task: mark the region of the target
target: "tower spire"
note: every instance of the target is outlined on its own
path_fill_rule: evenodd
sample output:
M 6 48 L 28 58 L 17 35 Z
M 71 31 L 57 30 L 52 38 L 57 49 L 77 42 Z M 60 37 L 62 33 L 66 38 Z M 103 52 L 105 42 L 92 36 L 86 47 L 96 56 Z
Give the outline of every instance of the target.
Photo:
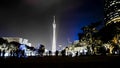
M 54 22 L 52 23 L 55 24 L 55 15 L 53 18 Z

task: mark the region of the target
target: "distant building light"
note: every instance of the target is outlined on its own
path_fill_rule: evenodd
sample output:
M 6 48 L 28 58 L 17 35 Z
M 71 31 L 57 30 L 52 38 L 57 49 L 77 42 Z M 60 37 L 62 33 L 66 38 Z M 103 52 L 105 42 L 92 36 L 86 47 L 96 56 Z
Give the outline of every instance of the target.
M 117 10 L 120 11 L 120 9 Z
M 119 22 L 120 21 L 120 17 L 116 17 L 118 18 L 111 19 L 109 22 L 108 21 L 106 25 L 112 22 L 116 22 L 114 21 Z

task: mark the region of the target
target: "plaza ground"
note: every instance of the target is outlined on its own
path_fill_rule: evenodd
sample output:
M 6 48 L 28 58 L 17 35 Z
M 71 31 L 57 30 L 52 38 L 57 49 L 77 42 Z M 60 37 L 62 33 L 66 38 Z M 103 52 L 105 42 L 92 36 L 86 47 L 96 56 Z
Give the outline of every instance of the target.
M 71 57 L 55 56 L 47 56 L 49 57 L 45 56 L 47 57 L 36 57 L 20 58 L 16 58 L 12 57 L 6 58 L 0 58 L 0 64 L 6 66 L 15 67 L 19 67 L 24 68 L 22 67 L 33 68 L 79 68 L 77 67 L 82 68 L 106 68 L 110 67 L 114 68 L 118 66 L 120 66 L 120 56 L 87 56 Z

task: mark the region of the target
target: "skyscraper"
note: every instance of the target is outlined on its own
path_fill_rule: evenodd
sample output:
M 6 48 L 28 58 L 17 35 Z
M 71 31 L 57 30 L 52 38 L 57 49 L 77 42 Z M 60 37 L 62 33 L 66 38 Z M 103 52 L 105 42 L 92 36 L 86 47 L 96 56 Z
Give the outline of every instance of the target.
M 56 50 L 56 26 L 55 19 L 55 15 L 54 17 L 53 21 L 54 19 L 53 24 L 53 36 L 52 49 L 53 54 Z
M 105 15 L 104 20 L 106 25 L 110 24 L 111 23 L 115 23 L 120 22 L 120 6 L 119 8 L 120 4 L 120 0 L 105 0 L 105 9 L 104 7 Z
M 118 42 L 120 39 L 120 6 L 119 8 L 120 4 L 120 0 L 105 0 L 105 4 L 104 11 L 105 15 L 104 16 L 104 20 L 106 27 L 107 31 L 106 29 L 107 35 L 105 36 L 108 36 L 110 40 L 111 39 L 114 43 L 118 43 Z M 111 37 L 111 38 L 110 39 L 110 37 Z M 119 43 L 120 43 L 120 42 L 119 41 Z

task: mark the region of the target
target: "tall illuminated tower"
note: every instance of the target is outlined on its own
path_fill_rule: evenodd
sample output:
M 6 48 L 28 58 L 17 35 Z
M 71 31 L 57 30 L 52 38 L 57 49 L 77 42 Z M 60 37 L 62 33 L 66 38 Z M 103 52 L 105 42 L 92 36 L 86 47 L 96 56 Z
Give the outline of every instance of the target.
M 53 36 L 52 49 L 53 54 L 56 50 L 56 26 L 55 19 L 55 15 L 54 17 L 53 21 L 54 19 L 53 24 Z

